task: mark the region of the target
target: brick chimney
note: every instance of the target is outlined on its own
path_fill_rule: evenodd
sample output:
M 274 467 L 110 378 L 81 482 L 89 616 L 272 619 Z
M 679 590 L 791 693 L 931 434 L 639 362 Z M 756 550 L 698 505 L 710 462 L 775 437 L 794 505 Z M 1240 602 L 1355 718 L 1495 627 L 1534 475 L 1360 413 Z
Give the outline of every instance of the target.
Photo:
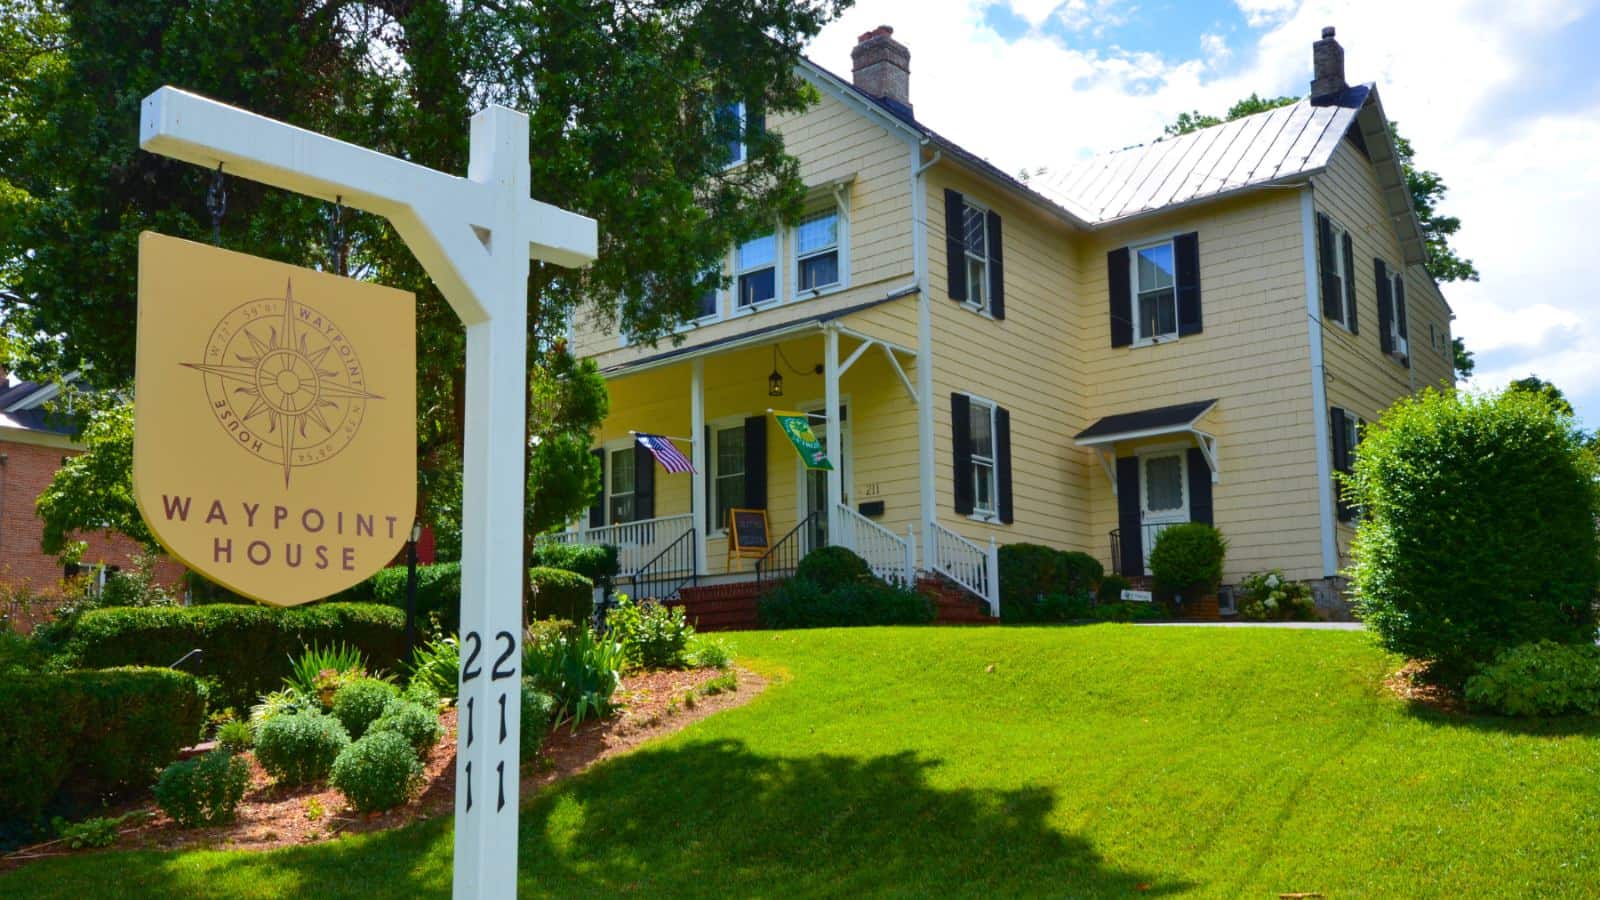
M 892 38 L 893 28 L 884 24 L 860 36 L 851 54 L 853 65 L 852 79 L 855 87 L 870 95 L 903 106 L 909 112 L 911 108 L 909 96 L 909 49 Z
M 1310 96 L 1314 105 L 1330 103 L 1347 87 L 1344 68 L 1344 50 L 1335 38 L 1335 27 L 1329 26 L 1322 29 L 1322 39 L 1313 44 L 1313 79 L 1310 84 Z

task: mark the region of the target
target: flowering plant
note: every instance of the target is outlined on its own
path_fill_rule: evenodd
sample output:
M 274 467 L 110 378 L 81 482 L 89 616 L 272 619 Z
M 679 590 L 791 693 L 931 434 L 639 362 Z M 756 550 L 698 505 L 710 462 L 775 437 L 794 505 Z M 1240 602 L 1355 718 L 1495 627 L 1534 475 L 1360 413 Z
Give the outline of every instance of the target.
M 1308 620 L 1316 618 L 1313 594 L 1310 586 L 1304 583 L 1285 580 L 1280 570 L 1270 570 L 1263 573 L 1253 573 L 1242 580 L 1236 592 L 1238 613 L 1243 618 L 1253 620 Z

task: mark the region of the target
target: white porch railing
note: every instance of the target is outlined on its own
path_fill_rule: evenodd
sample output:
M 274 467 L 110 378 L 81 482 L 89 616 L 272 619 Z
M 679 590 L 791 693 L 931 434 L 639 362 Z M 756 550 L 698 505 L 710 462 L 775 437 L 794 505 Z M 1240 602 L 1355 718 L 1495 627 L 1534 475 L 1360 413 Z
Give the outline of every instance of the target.
M 999 571 L 996 545 L 991 537 L 989 548 L 985 548 L 931 520 L 924 525 L 928 529 L 929 567 L 951 579 L 987 602 L 992 616 L 998 617 L 1000 613 L 999 586 Z
M 915 576 L 915 538 L 909 526 L 906 537 L 901 537 L 874 522 L 846 504 L 838 504 L 836 518 L 838 529 L 836 539 L 830 542 L 854 552 L 868 563 L 875 575 L 883 580 L 908 586 L 914 585 Z
M 637 572 L 693 527 L 692 514 L 676 515 L 594 528 L 583 528 L 539 536 L 538 542 L 568 544 L 606 544 L 616 546 L 619 552 L 620 577 L 628 577 Z

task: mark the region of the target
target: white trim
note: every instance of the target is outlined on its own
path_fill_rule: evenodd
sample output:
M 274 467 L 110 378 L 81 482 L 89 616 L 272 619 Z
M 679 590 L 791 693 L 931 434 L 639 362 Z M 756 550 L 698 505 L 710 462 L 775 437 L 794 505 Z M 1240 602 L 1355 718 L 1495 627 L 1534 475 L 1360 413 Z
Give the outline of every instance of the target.
M 961 306 L 970 311 L 992 319 L 992 309 L 993 299 L 989 282 L 991 260 L 990 249 L 990 238 L 987 227 L 988 221 L 987 216 L 992 211 L 991 207 L 973 199 L 968 194 L 962 193 L 961 198 L 963 206 L 962 217 L 962 232 L 959 238 L 963 248 L 962 265 L 963 278 L 966 282 L 967 299 L 961 302 Z M 982 216 L 984 223 L 984 252 L 981 259 L 984 275 L 981 282 L 982 302 L 972 300 L 973 286 L 969 277 L 973 255 L 966 245 L 965 221 L 966 207 L 975 210 Z
M 1175 236 L 1129 245 L 1129 266 L 1130 306 L 1134 337 L 1131 347 L 1151 346 L 1176 341 L 1181 337 L 1178 320 L 1178 283 Z M 1170 249 L 1173 266 L 1171 292 L 1172 296 L 1173 326 L 1172 331 L 1145 335 L 1140 334 L 1141 319 L 1139 304 L 1141 292 L 1139 278 L 1139 254 L 1141 250 L 1154 248 L 1164 246 Z
M 730 286 L 731 300 L 731 311 L 729 318 L 739 315 L 747 315 L 784 303 L 784 269 L 783 264 L 785 251 L 784 230 L 775 223 L 771 231 L 761 233 L 743 242 L 735 243 L 731 251 L 732 279 Z M 741 304 L 742 295 L 740 280 L 743 276 L 761 271 L 770 267 L 773 272 L 773 297 L 749 304 Z M 773 240 L 773 254 L 770 264 L 753 266 L 746 268 L 741 267 L 741 245 L 752 243 L 768 236 Z
M 909 168 L 911 175 L 911 219 L 908 225 L 912 237 L 914 278 L 918 292 L 916 377 L 918 442 L 919 502 L 923 531 L 923 566 L 931 569 L 936 563 L 934 525 L 937 515 L 934 456 L 933 361 L 932 311 L 928 280 L 928 239 L 926 170 L 941 159 L 942 151 L 937 151 L 926 164 L 922 159 L 922 140 L 909 140 Z
M 1308 183 L 1301 195 L 1301 218 L 1303 253 L 1304 287 L 1306 293 L 1313 434 L 1315 451 L 1322 562 L 1325 577 L 1332 577 L 1338 573 L 1338 554 L 1336 541 L 1335 508 L 1332 486 L 1330 437 L 1325 423 L 1328 417 L 1320 294 L 1320 280 L 1313 187 Z
M 996 411 L 1000 408 L 998 402 L 988 398 L 968 392 L 962 392 L 968 397 L 969 405 L 982 405 L 988 408 L 991 445 L 991 455 L 987 457 L 989 469 L 989 498 L 991 506 L 986 510 L 980 510 L 978 504 L 977 480 L 973 477 L 972 458 L 978 454 L 969 451 L 969 467 L 964 477 L 973 479 L 973 511 L 969 514 L 969 518 L 988 523 L 999 523 L 999 493 L 997 440 Z M 972 437 L 969 433 L 969 446 L 972 442 Z M 954 431 L 955 423 L 951 423 Z
M 850 200 L 849 181 L 829 183 L 820 187 L 831 188 L 824 203 L 812 199 L 801 218 L 827 211 L 827 203 L 832 204 L 836 220 L 833 250 L 836 257 L 837 279 L 831 283 L 801 290 L 799 281 L 802 259 L 800 252 L 798 236 L 800 221 L 788 228 L 789 275 L 789 294 L 793 301 L 808 300 L 849 289 L 851 285 L 850 270 Z M 808 257 L 828 252 L 824 250 L 811 253 Z
M 691 460 L 694 470 L 691 476 L 691 490 L 690 505 L 692 516 L 692 525 L 696 534 L 695 543 L 696 554 L 695 565 L 697 575 L 707 574 L 707 527 L 711 514 L 706 502 L 710 452 L 706 435 L 704 383 L 704 357 L 696 357 L 691 362 L 690 385 L 691 435 Z

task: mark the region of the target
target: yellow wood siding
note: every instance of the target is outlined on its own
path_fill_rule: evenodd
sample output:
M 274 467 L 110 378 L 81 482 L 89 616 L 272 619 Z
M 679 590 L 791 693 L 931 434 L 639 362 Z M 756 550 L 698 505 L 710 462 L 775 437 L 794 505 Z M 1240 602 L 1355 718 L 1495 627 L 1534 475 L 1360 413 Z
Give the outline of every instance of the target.
M 1404 266 L 1412 366 L 1407 368 L 1381 352 L 1374 258 L 1382 258 L 1391 270 L 1402 265 L 1401 247 L 1386 213 L 1372 164 L 1347 140 L 1336 151 L 1326 172 L 1313 178 L 1316 208 L 1346 228 L 1352 237 L 1357 305 L 1357 334 L 1324 317 L 1324 346 L 1328 403 L 1372 423 L 1398 398 L 1427 386 L 1453 386 L 1453 355 L 1429 345 L 1429 326 L 1440 332 L 1447 352 L 1450 345 L 1449 312 L 1437 287 L 1421 265 Z M 1339 523 L 1337 541 L 1342 566 L 1348 565 L 1353 526 Z M 1330 428 L 1326 412 L 1319 427 Z
M 832 194 L 821 187 L 846 178 L 847 241 L 841 252 L 848 255 L 848 281 L 844 289 L 797 298 L 794 286 L 794 237 L 791 228 L 778 229 L 778 303 L 753 312 L 736 312 L 731 289 L 720 293 L 721 320 L 685 328 L 683 347 L 707 343 L 745 332 L 877 300 L 912 283 L 912 219 L 910 209 L 910 150 L 907 142 L 838 99 L 824 93 L 820 102 L 802 114 L 770 117 L 767 126 L 784 137 L 786 149 L 800 160 L 802 181 L 816 189 L 810 201 L 821 206 L 833 203 Z M 602 368 L 646 357 L 673 346 L 670 338 L 656 346 L 624 346 L 615 328 L 606 328 L 585 311 L 576 322 L 573 348 L 579 355 L 595 357 Z M 899 330 L 895 339 L 903 343 L 915 340 L 914 310 L 908 330 Z M 734 265 L 731 247 L 725 270 Z M 888 319 L 905 321 L 891 312 Z

